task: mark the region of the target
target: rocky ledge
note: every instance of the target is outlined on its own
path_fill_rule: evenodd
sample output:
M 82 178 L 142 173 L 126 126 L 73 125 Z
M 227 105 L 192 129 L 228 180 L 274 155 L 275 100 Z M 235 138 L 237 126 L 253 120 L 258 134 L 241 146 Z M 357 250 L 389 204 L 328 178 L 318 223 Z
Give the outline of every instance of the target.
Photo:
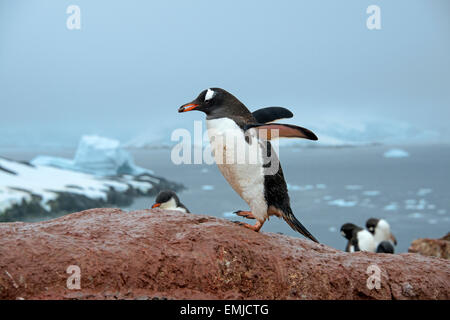
M 0 223 L 0 299 L 146 299 L 153 298 L 184 299 L 450 299 L 450 265 L 447 260 L 411 253 L 395 255 L 368 253 L 346 253 L 308 240 L 264 232 L 256 233 L 226 220 L 208 216 L 158 210 L 124 212 L 118 209 L 94 209 L 67 215 L 53 220 L 35 223 Z M 77 267 L 80 272 L 79 290 L 77 284 Z
M 432 256 L 446 259 L 450 259 L 450 233 L 446 233 L 448 234 L 439 239 L 428 239 L 426 238 L 414 240 L 411 245 L 408 251 L 414 253 L 418 253 L 427 256 Z

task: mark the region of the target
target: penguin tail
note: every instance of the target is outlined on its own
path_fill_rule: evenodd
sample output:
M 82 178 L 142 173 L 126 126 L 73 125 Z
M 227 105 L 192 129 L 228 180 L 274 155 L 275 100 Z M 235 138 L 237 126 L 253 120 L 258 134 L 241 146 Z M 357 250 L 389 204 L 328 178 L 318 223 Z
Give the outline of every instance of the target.
M 311 240 L 317 243 L 319 243 L 319 242 L 297 219 L 294 215 L 291 209 L 288 206 L 288 210 L 282 214 L 283 218 L 289 225 L 292 229 L 300 233 Z

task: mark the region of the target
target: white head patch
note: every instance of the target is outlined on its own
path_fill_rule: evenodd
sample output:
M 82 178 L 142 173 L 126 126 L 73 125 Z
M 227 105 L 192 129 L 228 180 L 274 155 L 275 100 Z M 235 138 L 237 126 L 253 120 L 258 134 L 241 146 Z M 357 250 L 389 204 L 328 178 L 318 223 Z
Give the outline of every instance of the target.
M 215 93 L 213 90 L 209 89 L 208 89 L 206 94 L 205 97 L 205 101 L 207 101 L 211 99 L 211 97 L 212 99 Z

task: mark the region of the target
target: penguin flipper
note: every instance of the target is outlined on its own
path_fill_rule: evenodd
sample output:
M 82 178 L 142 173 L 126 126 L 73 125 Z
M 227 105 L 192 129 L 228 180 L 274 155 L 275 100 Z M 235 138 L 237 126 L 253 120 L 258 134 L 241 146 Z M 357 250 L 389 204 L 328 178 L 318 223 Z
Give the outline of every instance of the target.
M 249 124 L 244 127 L 245 132 L 246 131 L 252 128 L 256 128 L 258 132 L 258 136 L 265 140 L 270 140 L 273 138 L 280 138 L 284 137 L 289 138 L 302 138 L 312 140 L 318 140 L 317 136 L 313 132 L 308 129 L 301 127 L 293 125 L 287 124 L 281 124 L 275 123 L 271 124 L 261 123 L 256 124 Z M 277 134 L 276 136 L 273 134 L 273 130 L 277 130 Z
M 291 118 L 293 117 L 293 113 L 289 110 L 285 108 L 281 107 L 265 107 L 252 112 L 253 117 L 255 118 L 258 123 L 268 123 L 274 121 L 281 120 L 279 119 Z

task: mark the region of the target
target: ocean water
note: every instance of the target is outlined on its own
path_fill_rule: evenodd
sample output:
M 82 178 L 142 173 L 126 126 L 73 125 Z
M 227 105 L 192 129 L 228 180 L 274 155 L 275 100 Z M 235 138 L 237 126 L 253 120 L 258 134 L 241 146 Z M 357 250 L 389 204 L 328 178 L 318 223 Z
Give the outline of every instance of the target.
M 450 231 L 450 145 L 436 145 L 432 146 L 395 146 L 410 155 L 405 157 L 383 157 L 392 147 L 378 146 L 347 148 L 303 148 L 297 147 L 281 148 L 279 153 L 291 200 L 291 206 L 295 215 L 320 242 L 338 249 L 345 249 L 346 241 L 339 232 L 341 225 L 349 221 L 363 227 L 368 218 L 374 217 L 387 219 L 398 242 L 395 252 L 406 252 L 411 242 L 418 238 L 438 238 Z M 233 215 L 232 211 L 249 209 L 247 204 L 232 190 L 215 165 L 175 165 L 171 162 L 169 149 L 149 150 L 136 149 L 131 151 L 137 165 L 154 170 L 155 174 L 184 184 L 188 188 L 179 194 L 181 200 L 193 213 L 210 215 L 231 220 L 246 220 Z M 0 150 L 0 155 L 18 160 L 29 160 L 38 154 L 72 157 L 74 150 L 45 151 L 41 150 L 16 151 L 12 149 Z M 291 229 L 283 220 L 273 217 L 262 227 L 261 232 L 280 232 L 287 235 L 298 237 L 303 237 Z M 127 210 L 149 208 L 153 202 L 154 198 L 137 198 Z

